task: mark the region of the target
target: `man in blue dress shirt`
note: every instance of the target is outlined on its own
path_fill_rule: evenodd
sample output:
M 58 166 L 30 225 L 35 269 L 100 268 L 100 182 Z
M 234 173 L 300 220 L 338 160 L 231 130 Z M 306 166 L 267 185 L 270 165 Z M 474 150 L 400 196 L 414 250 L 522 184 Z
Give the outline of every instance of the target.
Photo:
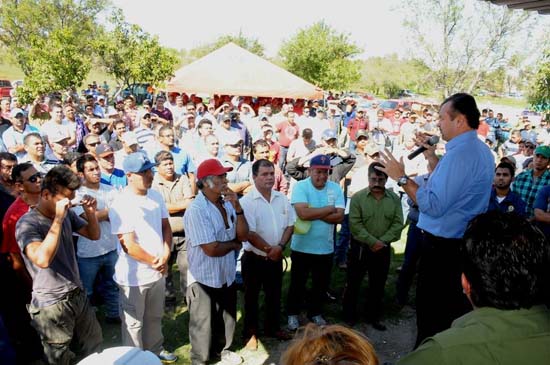
M 386 166 L 382 170 L 398 183 L 418 206 L 420 212 L 418 226 L 423 231 L 417 286 L 417 347 L 426 338 L 450 327 L 452 321 L 472 309 L 460 286 L 459 246 L 468 222 L 477 215 L 487 210 L 490 196 L 494 170 L 494 160 L 488 147 L 477 138 L 476 130 L 479 125 L 480 114 L 474 98 L 469 94 L 459 93 L 447 98 L 441 105 L 439 126 L 443 140 L 448 141 L 445 154 L 440 160 L 435 153 L 435 147 L 427 145 L 425 136 L 420 136 L 426 150 L 424 154 L 433 170 L 426 186 L 420 187 L 406 175 L 402 159 L 398 161 L 387 151 L 381 153 L 382 162 Z

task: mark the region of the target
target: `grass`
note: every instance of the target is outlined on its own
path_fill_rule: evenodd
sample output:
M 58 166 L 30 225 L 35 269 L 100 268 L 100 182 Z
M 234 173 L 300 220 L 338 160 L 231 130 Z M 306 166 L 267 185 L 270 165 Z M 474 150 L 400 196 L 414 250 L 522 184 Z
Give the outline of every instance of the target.
M 186 306 L 182 305 L 181 295 L 178 291 L 178 305 L 167 309 L 163 321 L 163 331 L 165 339 L 164 347 L 175 353 L 179 358 L 176 364 L 190 364 L 189 356 L 191 347 L 188 335 L 189 314 Z M 239 291 L 238 301 L 237 325 L 234 340 L 233 349 L 241 354 L 245 359 L 245 364 L 277 364 L 281 353 L 287 344 L 275 340 L 260 338 L 260 344 L 258 351 L 252 352 L 243 349 L 246 341 L 242 338 L 243 324 L 243 293 Z M 384 301 L 385 318 L 390 319 L 398 317 L 400 309 L 395 300 L 395 283 L 397 279 L 396 269 L 403 262 L 407 228 L 405 228 L 399 241 L 392 244 L 392 257 L 389 275 L 386 285 L 386 293 Z M 325 303 L 325 318 L 331 323 L 342 323 L 341 298 L 346 279 L 346 272 L 333 265 L 330 288 L 337 298 L 336 303 Z M 98 313 L 98 318 L 103 330 L 104 348 L 121 345 L 120 325 L 105 324 L 101 309 Z M 288 257 L 290 251 L 288 248 L 286 253 L 288 265 L 283 277 L 283 296 L 282 301 L 281 326 L 286 320 L 285 304 L 290 282 L 290 269 L 291 263 Z M 175 265 L 173 269 L 175 282 L 174 287 L 179 289 L 179 273 Z M 364 293 L 358 304 L 358 308 L 364 308 Z M 260 299 L 260 309 L 263 302 L 263 298 Z M 362 285 L 367 286 L 367 278 Z M 260 310 L 260 323 L 262 323 L 261 310 Z
M 526 100 L 522 98 L 497 97 L 486 96 L 475 96 L 476 100 L 479 105 L 499 105 L 511 107 L 520 109 L 524 109 L 528 107 L 528 104 Z

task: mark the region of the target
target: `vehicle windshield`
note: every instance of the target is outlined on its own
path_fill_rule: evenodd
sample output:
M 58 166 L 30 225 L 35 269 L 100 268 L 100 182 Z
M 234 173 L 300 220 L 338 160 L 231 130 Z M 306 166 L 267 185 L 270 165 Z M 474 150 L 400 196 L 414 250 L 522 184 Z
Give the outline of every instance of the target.
M 397 102 L 393 101 L 384 101 L 378 106 L 382 109 L 393 109 L 397 108 L 398 104 Z

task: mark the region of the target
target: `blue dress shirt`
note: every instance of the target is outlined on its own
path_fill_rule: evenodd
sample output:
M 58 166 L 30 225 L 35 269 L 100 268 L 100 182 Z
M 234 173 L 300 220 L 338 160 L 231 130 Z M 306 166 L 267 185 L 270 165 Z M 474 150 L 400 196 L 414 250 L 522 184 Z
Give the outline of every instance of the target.
M 420 212 L 418 227 L 436 236 L 447 238 L 462 238 L 469 221 L 476 216 L 486 211 L 488 206 L 494 174 L 494 159 L 488 147 L 478 139 L 476 131 L 468 131 L 453 138 L 446 146 L 446 154 L 441 158 L 429 179 L 425 187 L 419 187 L 416 194 L 417 202 Z

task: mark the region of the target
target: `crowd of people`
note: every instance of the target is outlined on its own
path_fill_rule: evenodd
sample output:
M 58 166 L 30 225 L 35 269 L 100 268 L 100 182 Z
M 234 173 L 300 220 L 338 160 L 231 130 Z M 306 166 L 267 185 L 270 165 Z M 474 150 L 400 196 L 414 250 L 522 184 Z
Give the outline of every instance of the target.
M 400 361 L 404 364 L 442 364 L 465 358 L 471 363 L 510 363 L 527 353 L 537 365 L 550 357 L 550 313 L 547 308 L 550 219 L 550 127 L 547 120 L 511 120 L 491 110 L 479 111 L 473 96 L 458 93 L 445 100 L 439 109 L 383 111 L 375 101 L 370 108 L 361 108 L 353 99 L 333 97 L 319 101 L 217 96 L 207 100 L 184 94 L 161 94 L 137 107 L 133 95 L 110 102 L 104 87 L 95 92 L 93 86 L 81 96 L 55 94 L 23 106 L 15 97 L 1 102 L 0 191 L 2 220 L 0 269 L 5 292 L 11 296 L 0 304 L 3 363 L 32 363 L 68 364 L 103 347 L 97 312 L 100 305 L 103 322 L 121 326 L 122 344 L 151 351 L 167 364 L 178 358 L 164 347 L 162 320 L 166 306 L 180 298 L 188 308 L 191 364 L 240 364 L 245 360 L 234 351 L 238 289 L 244 291 L 244 337 L 247 350 L 255 351 L 262 336 L 289 341 L 302 326 L 308 324 L 281 360 L 284 364 L 377 364 L 377 357 L 368 340 L 347 327 L 327 325 L 323 304 L 331 297 L 330 283 L 333 266 L 346 271 L 341 320 L 350 328 L 363 320 L 378 331 L 385 331 L 383 299 L 390 266 L 392 246 L 408 226 L 405 259 L 398 275 L 396 299 L 401 306 L 409 304 L 409 290 L 416 274 L 417 349 Z M 282 282 L 286 256 L 291 257 L 290 284 L 283 304 Z M 367 293 L 360 292 L 365 274 L 369 276 Z M 179 270 L 179 287 L 175 287 L 174 265 Z M 424 153 L 408 159 L 420 145 Z M 259 303 L 263 291 L 263 316 Z

